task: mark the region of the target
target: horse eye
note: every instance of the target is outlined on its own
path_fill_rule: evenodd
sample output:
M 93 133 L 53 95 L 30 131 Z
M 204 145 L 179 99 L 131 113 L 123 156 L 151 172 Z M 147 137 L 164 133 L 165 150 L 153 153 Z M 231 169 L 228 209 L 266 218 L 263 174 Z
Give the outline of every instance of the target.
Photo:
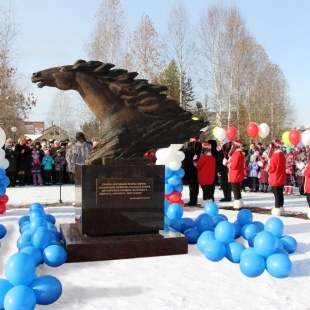
M 61 67 L 60 70 L 60 72 L 66 72 L 66 69 L 63 67 Z

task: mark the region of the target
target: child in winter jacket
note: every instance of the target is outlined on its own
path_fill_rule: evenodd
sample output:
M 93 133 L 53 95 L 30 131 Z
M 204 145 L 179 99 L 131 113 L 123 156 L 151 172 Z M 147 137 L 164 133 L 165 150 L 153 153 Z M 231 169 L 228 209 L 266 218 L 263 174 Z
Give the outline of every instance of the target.
M 43 182 L 41 174 L 41 162 L 39 156 L 39 151 L 35 149 L 32 152 L 31 172 L 32 173 L 33 181 L 34 186 L 39 185 L 43 185 Z
M 44 179 L 45 185 L 52 185 L 52 171 L 53 159 L 50 155 L 49 151 L 47 150 L 45 150 L 45 156 L 43 157 L 42 162 L 44 173 Z
M 249 187 L 251 192 L 255 192 L 257 191 L 258 179 L 258 174 L 259 166 L 256 160 L 256 156 L 252 155 L 250 159 L 250 163 L 248 165 L 248 173 Z
M 295 157 L 293 153 L 291 152 L 293 151 L 292 147 L 288 146 L 286 149 L 286 153 L 287 153 L 285 157 L 286 159 L 286 182 L 284 188 L 284 194 L 289 195 L 291 195 L 293 192 L 294 182 L 295 164 L 295 160 L 294 162 Z
M 214 190 L 213 190 L 215 178 L 216 166 L 215 158 L 212 156 L 211 151 L 211 144 L 207 142 L 206 142 L 202 144 L 202 156 L 200 157 L 196 166 L 196 168 L 198 172 L 198 182 L 202 189 L 203 193 L 203 207 L 209 201 L 213 201 L 214 203 Z
M 259 167 L 260 167 L 259 171 L 258 176 L 260 187 L 260 191 L 266 193 L 268 189 L 268 182 L 269 177 L 268 170 L 268 154 L 265 152 L 263 152 L 262 156 L 260 156 L 258 163 Z

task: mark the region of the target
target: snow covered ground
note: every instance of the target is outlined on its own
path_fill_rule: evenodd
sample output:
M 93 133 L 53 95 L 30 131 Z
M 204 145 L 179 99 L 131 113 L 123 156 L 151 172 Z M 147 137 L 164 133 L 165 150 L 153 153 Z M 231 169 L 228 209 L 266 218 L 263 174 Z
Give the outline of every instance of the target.
M 63 285 L 63 293 L 57 302 L 48 306 L 37 306 L 36 309 L 110 309 L 114 310 L 179 309 L 185 310 L 220 309 L 310 309 L 309 289 L 310 285 L 310 221 L 293 217 L 280 217 L 285 225 L 284 234 L 294 237 L 298 243 L 297 251 L 289 256 L 293 265 L 293 269 L 289 277 L 282 279 L 278 279 L 271 276 L 266 271 L 260 276 L 256 278 L 249 278 L 243 275 L 239 268 L 239 264 L 232 263 L 226 259 L 216 263 L 207 260 L 195 245 L 189 245 L 187 255 L 182 255 L 97 262 L 73 263 L 67 263 L 57 268 L 53 268 L 43 265 L 37 268 L 37 275 L 49 274 L 58 278 Z M 0 256 L 0 277 L 5 278 L 4 267 L 9 257 L 17 251 L 16 242 L 19 235 L 17 221 L 23 215 L 28 214 L 28 208 L 31 203 L 39 202 L 46 206 L 45 211 L 55 216 L 57 220 L 56 224 L 74 222 L 74 209 L 72 205 L 75 196 L 74 185 L 64 185 L 61 192 L 62 204 L 60 202 L 60 192 L 58 186 L 46 187 L 27 186 L 22 188 L 7 188 L 7 194 L 10 200 L 7 205 L 8 210 L 4 215 L 0 215 L 0 223 L 6 226 L 8 233 L 1 241 Z M 270 209 L 275 202 L 272 193 L 248 193 L 243 193 L 243 198 L 246 206 Z M 285 211 L 307 214 L 308 206 L 304 196 L 295 195 L 290 197 L 285 197 Z M 184 217 L 195 218 L 204 211 L 200 208 L 192 208 L 184 207 Z M 231 222 L 235 221 L 238 212 L 224 209 L 219 211 L 226 215 Z M 271 215 L 253 213 L 254 219 L 265 223 Z M 188 187 L 184 186 L 183 201 L 188 202 Z M 216 202 L 223 197 L 221 191 L 216 189 Z M 231 206 L 231 202 L 217 204 L 224 207 Z

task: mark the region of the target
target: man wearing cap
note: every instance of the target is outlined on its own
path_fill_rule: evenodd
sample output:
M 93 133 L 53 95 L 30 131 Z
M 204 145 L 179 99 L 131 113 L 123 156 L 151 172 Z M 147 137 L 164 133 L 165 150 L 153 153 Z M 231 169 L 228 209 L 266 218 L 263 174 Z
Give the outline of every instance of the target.
M 241 195 L 241 183 L 243 182 L 244 176 L 244 169 L 245 159 L 242 151 L 242 147 L 243 143 L 239 140 L 235 140 L 231 149 L 229 153 L 229 159 L 227 163 L 227 168 L 228 166 L 229 172 L 228 177 L 231 184 L 234 197 L 234 203 L 233 205 L 234 209 L 240 209 L 243 205 L 243 203 Z
M 67 149 L 66 158 L 68 164 L 68 168 L 69 172 L 72 172 L 75 182 L 75 164 L 79 164 L 83 165 L 92 149 L 92 143 L 86 140 L 85 136 L 83 132 L 78 132 L 76 135 L 76 142 L 71 145 L 70 148 Z
M 275 208 L 273 208 L 271 214 L 277 216 L 283 215 L 283 211 L 284 199 L 283 191 L 286 180 L 286 160 L 284 155 L 281 150 L 282 143 L 280 139 L 276 139 L 271 142 L 270 151 L 268 155 L 269 157 L 269 166 L 268 170 L 269 174 L 269 183 L 271 187 L 274 194 L 275 200 Z

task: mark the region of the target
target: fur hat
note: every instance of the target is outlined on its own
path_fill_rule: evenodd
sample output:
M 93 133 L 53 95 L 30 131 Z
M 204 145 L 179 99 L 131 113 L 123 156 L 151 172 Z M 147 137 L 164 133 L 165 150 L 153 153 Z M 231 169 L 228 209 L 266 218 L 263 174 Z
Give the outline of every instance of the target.
M 275 139 L 271 142 L 275 147 L 280 148 L 282 145 L 282 143 L 280 139 Z
M 234 143 L 233 144 L 239 148 L 241 148 L 243 144 L 240 140 L 236 140 L 232 142 Z

